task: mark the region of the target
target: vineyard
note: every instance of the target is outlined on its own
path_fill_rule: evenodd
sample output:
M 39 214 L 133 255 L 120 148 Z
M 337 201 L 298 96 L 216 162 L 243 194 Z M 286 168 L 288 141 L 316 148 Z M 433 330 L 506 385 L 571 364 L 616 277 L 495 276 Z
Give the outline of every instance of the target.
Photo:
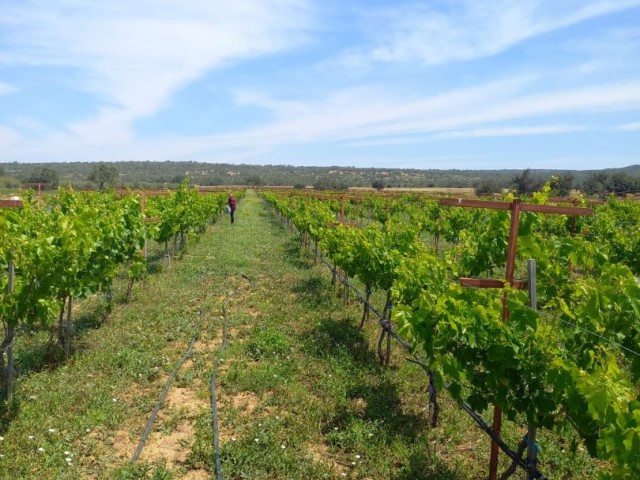
M 51 328 L 55 331 L 61 351 L 67 356 L 71 354 L 73 335 L 72 302 L 103 291 L 108 305 L 112 302 L 111 287 L 117 274 L 123 269 L 129 282 L 126 297 L 130 300 L 134 282 L 142 280 L 146 271 L 146 241 L 151 239 L 165 246 L 165 255 L 169 256 L 169 241 L 174 239 L 174 249 L 179 241 L 183 247 L 188 234 L 202 233 L 209 222 L 220 214 L 226 202 L 226 193 L 202 196 L 185 184 L 173 194 L 151 196 L 148 202 L 145 193 L 120 195 L 99 193 L 61 191 L 57 196 L 37 199 L 32 195 L 20 202 L 8 201 L 0 216 L 0 268 L 8 274 L 0 276 L 0 288 L 3 293 L 0 304 L 0 317 L 5 328 L 5 336 L 0 347 L 0 365 L 5 395 L 10 403 L 13 393 L 12 345 L 17 332 L 34 327 Z
M 548 189 L 534 196 L 528 204 L 516 200 L 504 203 L 445 199 L 438 201 L 409 196 L 399 198 L 321 199 L 265 194 L 276 210 L 333 262 L 334 277 L 356 278 L 363 284 L 365 293 L 362 323 L 369 317 L 369 295 L 376 289 L 386 293 L 378 345 L 380 360 L 387 363 L 393 324 L 424 357 L 424 365 L 437 389 L 444 389 L 465 408 L 477 412 L 494 405 L 490 478 L 496 478 L 501 415 L 528 427 L 513 466 L 522 466 L 532 478 L 545 478 L 536 467 L 536 432 L 540 429 L 575 428 L 591 455 L 613 462 L 612 478 L 640 478 L 640 284 L 640 209 L 636 203 L 613 200 L 597 209 L 548 206 Z M 527 295 L 516 278 L 526 278 L 527 259 L 535 260 L 536 269 L 528 273 L 536 288 Z M 432 394 L 433 424 L 437 423 L 437 402 Z M 528 462 L 522 462 L 523 447 L 528 449 Z M 387 354 L 380 348 L 387 337 Z
M 545 190 L 528 199 L 505 198 L 499 201 L 432 199 L 419 195 L 381 196 L 312 195 L 304 192 L 261 192 L 261 197 L 294 235 L 269 222 L 265 208 L 252 193 L 240 204 L 238 225 L 210 225 L 226 205 L 226 193 L 199 193 L 184 184 L 177 193 L 154 195 L 62 191 L 43 200 L 31 196 L 0 210 L 1 311 L 6 336 L 1 346 L 4 401 L 0 449 L 0 473 L 21 472 L 14 478 L 212 478 L 357 478 L 474 478 L 508 476 L 518 468 L 535 478 L 640 478 L 640 209 L 639 204 L 614 198 L 603 204 L 554 205 Z M 174 376 L 183 395 L 210 396 L 213 412 L 197 401 L 198 412 L 177 411 L 173 426 L 193 425 L 180 443 L 189 453 L 174 462 L 144 455 L 142 438 L 158 436 L 170 423 L 162 409 Z M 472 432 L 483 452 L 471 454 L 477 467 L 432 456 L 433 435 L 449 438 Z M 24 368 L 30 339 L 35 333 L 49 336 L 46 348 L 57 356 L 57 370 L 12 378 Z M 76 330 L 73 316 L 98 298 L 103 321 L 91 334 Z M 82 385 L 60 394 L 70 369 L 90 380 L 100 399 L 84 402 Z M 52 426 L 58 409 L 59 421 L 43 438 L 27 438 L 37 419 Z M 47 452 L 63 444 L 86 453 L 77 457 L 49 457 Z M 406 401 L 387 393 L 377 399 L 372 387 L 401 389 Z M 83 346 L 91 341 L 105 350 L 94 358 Z M 148 420 L 151 409 L 162 426 L 154 429 Z M 453 417 L 460 433 L 443 430 Z M 243 208 L 256 213 L 243 225 Z M 114 372 L 95 373 L 105 361 Z M 352 391 L 355 401 L 344 403 L 345 391 Z M 134 282 L 147 283 L 134 296 Z M 99 417 L 104 426 L 99 435 L 94 430 Z M 113 289 L 123 284 L 120 302 Z M 118 442 L 130 448 L 116 454 Z M 557 458 L 562 450 L 570 466 Z M 121 327 L 119 338 L 108 332 Z

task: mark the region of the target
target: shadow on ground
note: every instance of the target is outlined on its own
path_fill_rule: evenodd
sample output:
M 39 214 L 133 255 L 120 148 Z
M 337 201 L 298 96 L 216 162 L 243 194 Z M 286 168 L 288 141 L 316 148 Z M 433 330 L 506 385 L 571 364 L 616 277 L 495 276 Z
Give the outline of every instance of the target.
M 333 308 L 334 296 L 333 289 L 329 283 L 321 276 L 315 275 L 294 283 L 291 288 L 291 292 L 297 295 L 299 301 L 307 305 L 315 308 L 320 307 Z

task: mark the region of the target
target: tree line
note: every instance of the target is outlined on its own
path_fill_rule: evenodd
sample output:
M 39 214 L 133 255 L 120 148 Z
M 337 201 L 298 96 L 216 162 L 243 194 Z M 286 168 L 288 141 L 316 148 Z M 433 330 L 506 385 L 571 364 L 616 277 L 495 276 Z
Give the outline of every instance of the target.
M 569 196 L 573 190 L 579 190 L 588 195 L 604 195 L 613 194 L 620 195 L 640 193 L 640 178 L 621 172 L 608 173 L 604 171 L 590 172 L 584 180 L 577 183 L 573 173 L 564 173 L 550 178 L 534 174 L 531 169 L 527 169 L 514 176 L 509 185 L 505 185 L 489 177 L 483 179 L 475 184 L 475 193 L 479 196 L 500 192 L 504 188 L 509 188 L 522 195 L 527 195 L 539 190 L 548 180 L 555 195 L 562 196 Z
M 9 163 L 0 165 L 0 187 L 17 188 L 22 185 L 37 188 L 56 188 L 60 185 L 91 186 L 101 189 L 118 186 L 136 188 L 175 188 L 187 178 L 194 185 L 210 186 L 221 185 L 277 186 L 284 185 L 300 188 L 311 187 L 320 190 L 342 190 L 352 187 L 371 187 L 378 190 L 394 187 L 413 188 L 438 187 L 473 187 L 477 195 L 488 195 L 506 190 L 513 190 L 521 194 L 528 194 L 539 189 L 543 184 L 551 180 L 555 195 L 570 195 L 573 190 L 579 190 L 590 195 L 640 193 L 640 166 L 636 165 L 622 169 L 583 171 L 537 170 L 433 170 L 338 167 L 298 167 L 283 165 L 248 165 L 210 164 L 194 162 L 103 162 L 99 163 L 75 162 L 76 163 L 26 164 Z

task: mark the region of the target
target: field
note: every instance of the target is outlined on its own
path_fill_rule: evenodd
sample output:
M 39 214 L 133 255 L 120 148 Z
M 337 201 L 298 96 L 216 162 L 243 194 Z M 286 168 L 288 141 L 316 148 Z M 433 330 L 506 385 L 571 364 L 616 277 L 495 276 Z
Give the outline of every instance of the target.
M 373 318 L 360 330 L 361 304 L 348 304 L 332 284 L 330 271 L 301 250 L 300 238 L 286 230 L 252 191 L 239 205 L 235 225 L 223 218 L 170 262 L 163 260 L 162 244 L 152 248 L 154 272 L 135 288 L 132 303 L 118 303 L 105 319 L 98 293 L 74 305 L 78 325 L 76 353 L 67 360 L 48 356 L 50 338 L 36 329 L 18 339 L 15 356 L 19 372 L 15 401 L 2 415 L 0 452 L 0 478 L 107 478 L 206 479 L 216 475 L 210 379 L 216 373 L 221 472 L 224 478 L 271 479 L 453 479 L 486 478 L 490 441 L 446 391 L 440 393 L 440 424 L 431 428 L 427 396 L 428 378 L 418 366 L 405 360 L 405 352 L 394 343 L 389 367 L 380 366 L 375 349 L 379 328 Z M 591 459 L 572 433 L 540 431 L 538 442 L 543 446 L 539 468 L 552 478 L 593 478 L 610 467 Z M 149 418 L 171 374 L 194 338 L 193 352 L 177 372 L 138 462 L 131 462 Z M 525 424 L 505 423 L 502 436 L 514 446 L 526 431 Z M 381 310 L 385 300 L 380 292 L 371 299 Z M 123 293 L 127 278 L 120 278 L 115 290 Z M 500 471 L 510 463 L 502 456 Z
M 474 196 L 474 188 L 434 187 L 429 188 L 425 187 L 426 188 L 385 188 L 384 191 L 387 192 L 420 193 L 426 193 L 450 195 L 470 196 Z M 358 191 L 369 192 L 374 191 L 374 189 L 365 187 L 350 187 L 349 190 L 357 192 Z

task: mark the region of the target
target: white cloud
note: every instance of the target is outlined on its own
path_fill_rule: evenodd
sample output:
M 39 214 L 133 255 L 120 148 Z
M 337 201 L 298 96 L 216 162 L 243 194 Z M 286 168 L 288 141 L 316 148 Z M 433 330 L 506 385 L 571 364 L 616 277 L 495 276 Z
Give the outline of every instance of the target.
M 0 82 L 0 96 L 10 94 L 16 92 L 18 89 L 14 87 L 13 86 L 3 82 Z
M 521 90 L 526 82 L 519 80 L 496 82 L 472 88 L 454 90 L 444 94 L 422 98 L 401 98 L 386 91 L 371 87 L 362 89 L 350 89 L 330 96 L 322 101 L 308 103 L 305 111 L 288 118 L 283 118 L 268 125 L 240 134 L 214 137 L 223 143 L 241 141 L 263 144 L 278 144 L 346 140 L 430 133 L 439 133 L 462 129 L 483 130 L 487 124 L 537 117 L 579 113 L 584 114 L 611 111 L 622 111 L 640 108 L 640 82 L 617 83 L 532 95 L 521 94 Z M 536 127 L 540 134 L 545 127 L 558 133 L 559 126 L 553 124 L 549 126 L 540 125 Z M 526 130 L 503 130 L 504 135 L 524 134 Z M 500 133 L 494 129 L 493 134 Z
M 566 0 L 559 2 L 552 0 L 497 0 L 490 2 L 479 2 L 475 0 L 460 0 L 434 5 L 415 4 L 408 7 L 374 11 L 368 15 L 373 46 L 370 51 L 360 53 L 365 57 L 375 61 L 390 62 L 401 62 L 419 61 L 432 65 L 468 60 L 494 55 L 530 38 L 570 26 L 589 19 L 640 5 L 640 0 Z M 348 54 L 349 62 L 354 63 L 354 54 Z
M 561 125 L 542 125 L 538 126 L 518 126 L 520 127 L 509 126 L 475 129 L 451 131 L 436 134 L 431 138 L 439 138 L 443 139 L 456 138 L 469 138 L 492 137 L 522 136 L 535 135 L 556 134 L 583 131 L 587 129 L 583 126 Z
M 471 129 L 453 130 L 432 134 L 426 133 L 418 135 L 413 135 L 391 136 L 380 139 L 368 139 L 349 143 L 349 146 L 356 147 L 385 146 L 392 145 L 406 145 L 419 143 L 423 143 L 432 139 L 470 138 L 523 136 L 538 135 L 557 134 L 584 131 L 587 127 L 574 125 L 537 125 L 535 126 L 501 126 Z
M 299 101 L 281 100 L 275 99 L 261 92 L 245 90 L 237 90 L 233 92 L 235 104 L 243 106 L 253 106 L 268 110 L 280 116 L 292 116 L 304 112 L 306 106 L 305 102 Z
M 636 122 L 632 123 L 629 123 L 617 126 L 617 129 L 621 130 L 632 131 L 640 130 L 640 122 Z
M 100 140 L 118 143 L 131 140 L 131 122 L 155 113 L 169 102 L 175 92 L 212 69 L 223 67 L 226 63 L 288 49 L 304 41 L 309 22 L 306 13 L 304 0 L 247 0 L 236 2 L 205 0 L 167 1 L 141 0 L 129 3 L 64 0 L 56 2 L 33 0 L 3 8 L 0 24 L 8 30 L 13 51 L 2 60 L 6 63 L 37 65 L 59 65 L 73 67 L 78 72 L 82 88 L 100 96 L 100 105 L 96 117 L 71 125 L 70 133 L 82 141 Z
M 4 150 L 19 144 L 23 139 L 23 138 L 19 133 L 12 129 L 0 126 L 0 149 Z M 4 155 L 0 155 L 0 161 L 4 161 Z
M 459 68 L 459 76 L 449 78 L 450 68 L 434 83 L 451 82 L 448 90 L 427 94 L 440 70 L 423 67 L 490 56 L 523 41 L 595 17 L 640 4 L 640 0 L 568 0 L 559 3 L 548 0 L 521 0 L 420 2 L 383 9 L 369 8 L 370 45 L 341 50 L 350 67 L 372 73 L 370 77 L 387 83 L 356 84 L 348 71 L 320 71 L 317 57 L 282 58 L 278 68 L 292 72 L 291 97 L 269 94 L 268 82 L 277 76 L 264 80 L 257 74 L 252 88 L 246 74 L 236 87 L 232 72 L 224 78 L 211 75 L 211 89 L 230 91 L 236 106 L 252 106 L 271 112 L 269 123 L 224 134 L 138 139 L 134 128 L 138 120 L 151 117 L 173 102 L 177 91 L 213 72 L 247 59 L 283 52 L 307 43 L 316 21 L 309 0 L 160 0 L 140 0 L 133 2 L 96 2 L 88 0 L 25 0 L 0 8 L 0 66 L 62 67 L 72 89 L 81 89 L 97 98 L 91 118 L 75 119 L 53 134 L 40 128 L 39 138 L 22 141 L 15 131 L 4 128 L 1 145 L 11 145 L 11 159 L 26 160 L 45 157 L 51 160 L 182 159 L 208 155 L 224 161 L 246 161 L 285 146 L 331 142 L 351 146 L 397 145 L 423 142 L 431 138 L 496 137 L 564 133 L 586 127 L 599 113 L 640 110 L 640 83 L 617 75 L 584 78 L 572 62 L 563 63 L 560 69 L 541 63 L 529 68 L 505 63 L 505 70 L 481 67 L 483 74 Z M 578 34 L 574 47 L 604 58 L 607 53 Z M 330 45 L 323 45 L 311 54 L 320 52 L 329 63 L 338 52 Z M 629 48 L 637 47 L 637 31 L 630 27 L 623 36 Z M 495 79 L 506 71 L 533 71 L 537 74 Z M 357 38 L 349 24 L 341 33 L 349 43 Z M 9 124 L 25 134 L 37 129 L 13 121 Z M 0 95 L 16 90 L 0 82 Z M 289 87 L 285 82 L 276 87 L 281 93 Z M 609 48 L 614 48 L 617 36 L 611 35 Z M 228 108 L 224 101 L 209 108 Z M 583 63 L 586 72 L 597 63 Z M 544 41 L 535 47 L 548 52 Z M 231 111 L 236 124 L 241 115 Z M 224 112 L 216 112 L 215 118 L 224 118 Z M 206 107 L 197 113 L 207 116 Z
M 12 119 L 11 124 L 15 127 L 20 130 L 24 130 L 32 132 L 43 132 L 47 128 L 40 122 L 34 118 L 21 115 L 18 115 Z
M 132 139 L 125 144 L 105 142 L 97 153 L 91 142 L 71 141 L 64 135 L 57 134 L 42 138 L 39 142 L 13 148 L 15 154 L 23 159 L 35 156 L 44 151 L 53 159 L 79 160 L 138 159 L 186 159 L 207 153 L 222 162 L 235 158 L 244 160 L 278 147 L 327 142 L 349 142 L 348 146 L 373 142 L 403 143 L 402 138 L 454 137 L 536 135 L 567 132 L 590 127 L 558 124 L 544 118 L 578 113 L 587 122 L 585 115 L 640 109 L 640 82 L 614 83 L 532 95 L 523 93 L 530 80 L 526 78 L 517 78 L 421 98 L 413 96 L 393 94 L 386 88 L 373 85 L 334 92 L 322 100 L 304 103 L 288 101 L 248 92 L 238 96 L 237 100 L 273 109 L 276 119 L 263 126 L 227 134 L 172 137 L 143 141 Z M 104 113 L 104 134 L 112 138 L 128 133 L 116 130 L 117 123 L 110 125 L 109 111 Z M 538 123 L 532 126 L 512 125 L 537 117 Z

